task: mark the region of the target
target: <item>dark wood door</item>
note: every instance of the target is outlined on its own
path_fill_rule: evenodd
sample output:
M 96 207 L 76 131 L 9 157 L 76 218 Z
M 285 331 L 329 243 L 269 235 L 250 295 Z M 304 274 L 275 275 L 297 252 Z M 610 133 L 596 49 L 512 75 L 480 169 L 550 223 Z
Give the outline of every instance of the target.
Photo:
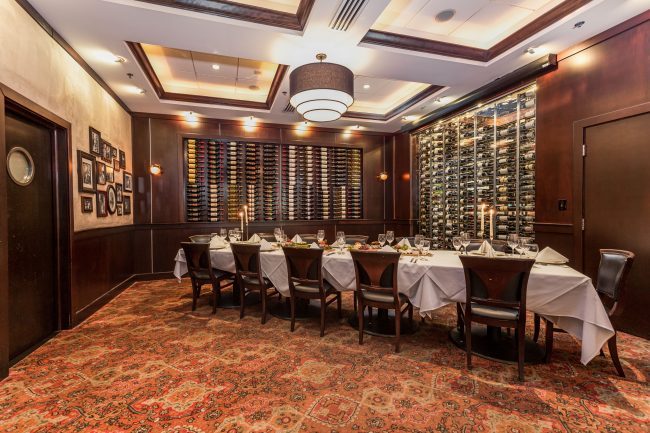
M 586 154 L 584 161 L 584 267 L 585 273 L 594 278 L 597 272 L 600 248 L 612 248 L 630 250 L 637 255 L 630 274 L 627 288 L 629 297 L 620 326 L 626 331 L 650 338 L 650 292 L 649 288 L 650 268 L 650 112 L 586 128 L 585 132 Z
M 8 215 L 9 307 L 9 358 L 13 359 L 43 341 L 58 328 L 54 239 L 54 223 L 52 165 L 52 136 L 50 130 L 17 115 L 8 113 L 6 117 L 6 144 L 7 152 L 18 146 L 27 150 L 33 159 L 35 168 L 33 181 L 28 186 L 20 186 L 8 178 L 7 183 Z

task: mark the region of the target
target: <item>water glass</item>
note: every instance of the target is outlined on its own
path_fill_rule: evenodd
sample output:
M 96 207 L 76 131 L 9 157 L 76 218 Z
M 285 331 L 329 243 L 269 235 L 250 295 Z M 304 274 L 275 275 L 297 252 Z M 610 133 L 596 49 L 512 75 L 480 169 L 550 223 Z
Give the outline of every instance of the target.
M 220 236 L 225 239 L 228 235 L 228 230 L 225 228 L 221 228 L 219 234 L 220 232 Z
M 390 245 L 391 245 L 395 238 L 394 231 L 387 231 L 386 234 L 386 240 L 389 246 Z
M 423 239 L 421 242 L 421 249 L 424 254 L 426 254 L 429 252 L 431 245 L 431 244 L 430 240 Z
M 281 236 L 283 232 L 284 231 L 280 228 L 274 228 L 274 229 L 273 233 L 277 243 L 281 241 Z
M 469 233 L 464 233 L 466 232 L 462 233 L 461 234 L 461 243 L 465 252 L 466 255 L 467 253 L 467 248 L 471 242 L 470 236 Z
M 322 243 L 325 238 L 325 231 L 323 230 L 318 230 L 317 233 L 317 239 L 318 243 Z
M 527 258 L 534 259 L 536 258 L 539 252 L 539 248 L 538 244 L 532 243 L 528 243 L 527 246 L 528 250 L 526 256 L 527 254 Z
M 231 242 L 235 242 L 237 240 L 236 237 L 236 231 L 234 230 L 229 230 L 228 233 L 228 237 L 230 241 Z
M 458 236 L 456 236 L 452 238 L 452 244 L 455 249 L 457 252 L 457 254 L 462 246 L 462 242 L 460 237 Z
M 507 244 L 508 246 L 511 250 L 511 255 L 514 256 L 515 248 L 517 247 L 519 238 L 517 234 L 509 234 L 507 237 Z
M 339 249 L 339 251 L 342 255 L 344 248 L 346 244 L 345 233 L 342 231 L 337 231 L 336 234 L 336 239 Z
M 241 229 L 235 229 L 235 238 L 238 242 L 242 237 L 243 233 L 242 233 Z
M 424 238 L 424 236 L 420 234 L 418 234 L 414 236 L 414 247 L 419 250 L 421 249 L 421 244 Z
M 379 234 L 378 237 L 378 241 L 381 247 L 383 247 L 385 245 L 386 241 L 386 235 L 384 234 Z
M 530 241 L 531 239 L 527 237 L 519 237 L 517 251 L 522 255 L 526 255 L 529 249 Z

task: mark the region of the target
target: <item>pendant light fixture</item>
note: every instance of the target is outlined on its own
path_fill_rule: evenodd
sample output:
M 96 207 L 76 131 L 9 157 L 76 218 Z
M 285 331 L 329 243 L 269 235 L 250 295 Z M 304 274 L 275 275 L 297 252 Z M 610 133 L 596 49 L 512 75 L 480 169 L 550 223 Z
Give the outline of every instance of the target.
M 327 56 L 320 52 L 316 57 L 319 62 L 307 64 L 296 68 L 290 75 L 290 102 L 304 119 L 315 122 L 327 122 L 339 119 L 354 102 L 353 92 L 354 84 L 354 76 L 351 70 L 341 65 L 323 62 Z

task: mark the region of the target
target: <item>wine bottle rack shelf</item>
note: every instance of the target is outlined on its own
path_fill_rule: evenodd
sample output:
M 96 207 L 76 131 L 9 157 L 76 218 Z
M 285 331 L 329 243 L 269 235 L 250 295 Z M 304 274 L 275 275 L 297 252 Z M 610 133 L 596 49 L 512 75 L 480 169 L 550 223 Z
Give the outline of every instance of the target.
M 358 149 L 319 146 L 240 142 L 209 139 L 184 139 L 186 221 L 191 222 L 206 222 L 237 221 L 244 205 L 247 205 L 249 221 L 301 220 L 362 219 L 362 150 Z
M 437 122 L 429 127 L 416 133 L 415 137 L 418 147 L 419 209 L 419 227 L 422 234 L 433 239 L 437 248 L 450 248 L 452 237 L 465 232 L 475 238 L 480 236 L 481 206 L 485 205 L 486 212 L 484 237 L 489 237 L 489 224 L 488 209 L 495 208 L 494 239 L 505 239 L 509 233 L 534 238 L 535 202 L 535 88 L 533 84 L 477 108 Z

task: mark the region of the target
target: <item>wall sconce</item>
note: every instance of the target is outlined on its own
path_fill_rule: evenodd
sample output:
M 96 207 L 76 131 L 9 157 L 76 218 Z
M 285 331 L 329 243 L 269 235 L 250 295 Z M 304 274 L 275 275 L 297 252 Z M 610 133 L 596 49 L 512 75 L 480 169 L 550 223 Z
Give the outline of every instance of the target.
M 149 170 L 150 174 L 155 176 L 160 175 L 161 175 L 163 171 L 161 165 L 159 164 L 151 164 L 149 168 Z
M 378 180 L 384 182 L 388 180 L 389 176 L 389 175 L 386 171 L 381 171 L 377 177 Z
M 191 111 L 185 114 L 185 120 L 190 123 L 197 123 L 198 121 L 198 116 L 193 112 Z

